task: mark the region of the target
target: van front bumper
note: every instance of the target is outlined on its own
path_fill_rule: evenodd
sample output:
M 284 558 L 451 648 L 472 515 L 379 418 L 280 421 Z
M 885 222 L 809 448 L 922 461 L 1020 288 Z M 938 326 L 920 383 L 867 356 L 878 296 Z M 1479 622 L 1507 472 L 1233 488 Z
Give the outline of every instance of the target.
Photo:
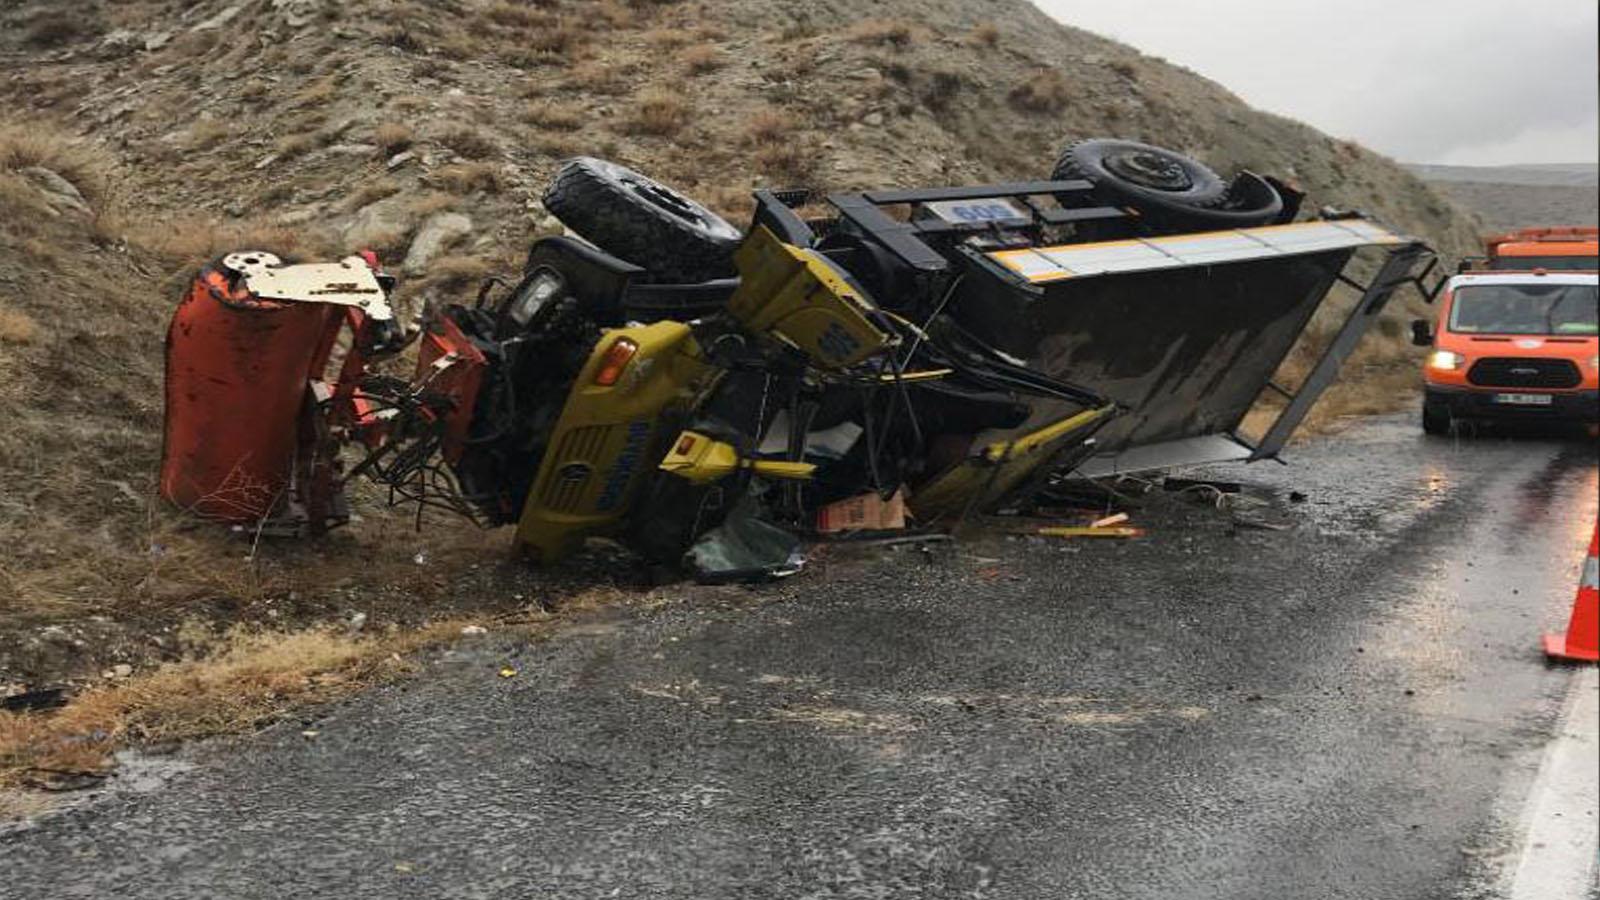
M 1600 422 L 1600 391 L 1590 390 L 1559 393 L 1517 389 L 1493 390 L 1428 386 L 1425 390 L 1424 402 L 1428 407 L 1448 410 L 1452 418 L 1473 419 L 1573 421 L 1587 423 Z M 1549 404 L 1504 403 L 1497 400 L 1500 395 L 1517 393 L 1546 395 L 1552 398 Z

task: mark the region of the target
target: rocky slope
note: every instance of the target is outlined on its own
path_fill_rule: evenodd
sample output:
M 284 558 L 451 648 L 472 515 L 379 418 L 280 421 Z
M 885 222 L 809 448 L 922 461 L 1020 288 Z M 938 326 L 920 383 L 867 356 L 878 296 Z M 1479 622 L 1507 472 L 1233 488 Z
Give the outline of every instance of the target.
M 90 613 L 171 623 L 201 596 L 226 615 L 259 614 L 285 597 L 316 612 L 350 607 L 351 576 L 263 550 L 280 571 L 262 575 L 258 556 L 241 576 L 238 547 L 215 548 L 169 521 L 151 500 L 159 441 L 161 332 L 181 274 L 220 247 L 248 244 L 326 254 L 371 245 L 407 274 L 411 293 L 459 291 L 489 271 L 514 266 L 533 235 L 557 227 L 536 201 L 558 160 L 579 152 L 610 157 L 672 182 L 731 214 L 743 211 L 752 185 L 863 187 L 1041 177 L 1066 141 L 1097 134 L 1141 139 L 1189 152 L 1226 171 L 1240 165 L 1297 179 L 1316 203 L 1363 208 L 1454 253 L 1472 248 L 1474 225 L 1435 192 L 1384 157 L 1285 119 L 1251 110 L 1221 86 L 1124 46 L 1056 23 L 1022 0 L 680 0 L 118 0 L 21 0 L 0 9 L 0 240 L 0 412 L 11 425 L 0 445 L 0 591 L 0 627 Z M 382 571 L 374 533 L 406 531 L 373 511 L 339 548 L 370 581 Z M 438 589 L 441 575 L 417 576 L 414 565 L 396 581 Z M 425 539 L 406 537 L 397 564 L 406 568 Z M 75 191 L 82 208 L 60 206 Z

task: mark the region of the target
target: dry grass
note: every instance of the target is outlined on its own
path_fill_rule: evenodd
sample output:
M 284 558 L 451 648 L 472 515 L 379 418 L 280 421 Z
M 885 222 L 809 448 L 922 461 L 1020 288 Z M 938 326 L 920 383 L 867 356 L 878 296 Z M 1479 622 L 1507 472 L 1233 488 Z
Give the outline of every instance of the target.
M 928 108 L 941 112 L 947 109 L 965 88 L 966 83 L 962 76 L 956 72 L 940 69 L 928 73 L 926 81 L 920 92 L 921 99 Z
M 23 42 L 28 46 L 41 49 L 58 47 L 68 43 L 92 37 L 99 33 L 99 25 L 92 17 L 84 15 L 83 11 L 68 11 L 50 12 L 35 18 L 28 28 Z
M 768 107 L 757 110 L 748 117 L 744 136 L 747 143 L 758 146 L 783 142 L 788 139 L 794 124 L 793 117 L 778 108 Z
M 548 101 L 536 101 L 528 104 L 524 109 L 522 119 L 528 124 L 539 128 L 560 131 L 574 131 L 580 129 L 588 120 L 588 114 L 584 107 L 576 103 Z
M 480 132 L 469 127 L 463 126 L 454 128 L 441 136 L 440 140 L 442 144 L 462 157 L 471 160 L 482 160 L 498 155 L 499 149 L 491 139 Z
M 999 28 L 993 22 L 984 22 L 976 25 L 972 28 L 968 36 L 968 40 L 972 45 L 985 48 L 993 48 L 998 44 L 1001 36 Z
M 0 787 L 31 783 L 49 784 L 54 776 L 105 772 L 111 765 L 110 754 L 124 745 L 166 743 L 250 730 L 272 722 L 297 709 L 350 694 L 359 688 L 408 672 L 408 654 L 457 639 L 471 618 L 453 618 L 381 636 L 363 636 L 327 629 L 266 633 L 236 627 L 215 640 L 202 625 L 186 628 L 197 651 L 190 657 L 84 692 L 59 711 L 29 714 L 0 712 Z M 627 594 L 601 587 L 564 598 L 555 614 L 525 608 L 497 617 L 492 630 L 526 639 L 547 634 L 573 619 L 600 608 L 626 602 Z
M 489 164 L 478 162 L 467 162 L 441 167 L 430 174 L 429 180 L 441 189 L 453 194 L 462 195 L 480 191 L 491 194 L 499 193 L 504 187 L 504 179 L 497 168 Z
M 338 80 L 336 76 L 328 75 L 320 78 L 308 84 L 294 95 L 292 107 L 323 106 L 329 103 L 338 95 Z
M 816 157 L 808 142 L 795 141 L 786 143 L 773 143 L 760 146 L 753 155 L 756 168 L 773 183 L 786 188 L 809 187 L 815 175 Z
M 690 75 L 703 75 L 717 70 L 725 66 L 725 60 L 719 48 L 709 44 L 698 44 L 684 48 L 678 55 L 678 60 Z
M 480 257 L 468 255 L 446 255 L 429 264 L 426 279 L 428 286 L 446 292 L 456 292 L 478 287 L 494 270 L 492 262 Z
M 348 210 L 358 210 L 370 204 L 394 195 L 401 190 L 401 185 L 392 178 L 381 178 L 366 182 L 346 196 L 341 205 Z
M 1041 69 L 1017 84 L 1008 92 L 1008 101 L 1015 107 L 1024 111 L 1036 113 L 1054 113 L 1064 108 L 1072 96 L 1071 88 L 1063 74 L 1056 69 Z
M 658 49 L 668 50 L 686 46 L 697 41 L 694 33 L 685 29 L 675 28 L 655 28 L 644 33 L 643 38 L 646 43 Z
M 1141 66 L 1135 59 L 1118 59 L 1108 63 L 1108 68 L 1118 75 L 1130 81 L 1139 81 Z
M 186 141 L 189 150 L 202 150 L 209 149 L 220 143 L 231 134 L 231 129 L 225 123 L 212 119 L 199 119 L 189 129 Z
M 530 142 L 530 147 L 543 156 L 555 159 L 564 159 L 583 154 L 588 147 L 585 143 L 566 133 L 544 133 L 534 135 Z
M 553 57 L 563 57 L 575 52 L 585 45 L 592 35 L 591 30 L 580 25 L 562 21 L 532 32 L 527 36 L 525 46 L 531 51 Z
M 373 131 L 373 140 L 385 154 L 390 156 L 408 149 L 414 142 L 414 133 L 411 127 L 403 123 L 390 121 L 379 124 Z
M 660 89 L 652 89 L 642 94 L 629 119 L 624 123 L 627 131 L 635 134 L 661 136 L 671 136 L 678 133 L 691 120 L 692 108 L 682 96 Z
M 65 133 L 50 126 L 35 123 L 25 126 L 11 126 L 0 128 L 0 179 L 18 170 L 37 166 L 51 170 L 72 183 L 92 206 L 103 198 L 110 162 L 103 154 L 84 145 Z
M 550 5 L 546 3 L 527 3 L 497 2 L 484 11 L 484 16 L 490 21 L 505 27 L 519 29 L 532 29 L 544 26 L 549 20 L 549 14 L 538 7 Z
M 574 66 L 563 85 L 565 89 L 603 95 L 618 95 L 628 92 L 633 86 L 632 72 L 630 68 L 619 64 L 599 61 L 586 61 Z
M 902 50 L 923 39 L 926 34 L 926 30 L 914 23 L 899 19 L 871 18 L 856 23 L 847 29 L 845 33 L 846 39 L 854 43 L 878 46 L 886 46 L 898 50 Z
M 275 143 L 274 150 L 280 160 L 290 160 L 305 155 L 319 146 L 320 140 L 315 133 L 303 133 L 284 136 Z
M 604 0 L 593 9 L 593 15 L 604 22 L 613 29 L 619 29 L 631 27 L 635 20 L 634 13 L 627 7 L 615 0 Z
M 0 305 L 0 344 L 14 344 L 21 345 L 34 343 L 39 338 L 39 328 L 36 321 L 25 312 Z
M 260 249 L 284 255 L 317 255 L 336 252 L 336 246 L 327 232 L 302 226 L 288 227 L 253 221 L 226 222 L 211 218 L 194 216 L 153 222 L 146 220 L 129 220 L 119 229 L 121 238 L 186 280 L 192 268 L 229 250 L 245 247 Z M 171 298 L 162 298 L 163 305 Z

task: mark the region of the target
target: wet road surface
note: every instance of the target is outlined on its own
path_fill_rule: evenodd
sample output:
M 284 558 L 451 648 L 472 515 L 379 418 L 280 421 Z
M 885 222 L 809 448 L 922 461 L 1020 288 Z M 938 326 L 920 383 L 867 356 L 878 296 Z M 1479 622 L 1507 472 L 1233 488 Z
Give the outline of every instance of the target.
M 1134 516 L 1151 531 L 1144 541 L 1091 543 L 986 537 L 931 554 L 906 548 L 852 560 L 833 552 L 797 580 L 756 590 L 672 591 L 531 646 L 480 640 L 430 657 L 422 676 L 329 709 L 308 741 L 293 722 L 250 738 L 190 748 L 156 776 L 0 837 L 0 896 L 15 897 L 1053 898 L 1339 898 L 1387 900 L 1504 896 L 1521 841 L 1516 822 L 1575 676 L 1540 659 L 1538 633 L 1564 622 L 1596 510 L 1596 459 L 1592 440 L 1423 439 L 1409 416 L 1384 419 L 1298 449 L 1290 466 L 1219 467 L 1212 476 L 1242 479 L 1274 505 L 1251 513 L 1293 526 L 1284 532 L 1237 528 L 1217 509 L 1154 494 Z M 507 660 L 523 671 L 515 680 L 494 676 Z

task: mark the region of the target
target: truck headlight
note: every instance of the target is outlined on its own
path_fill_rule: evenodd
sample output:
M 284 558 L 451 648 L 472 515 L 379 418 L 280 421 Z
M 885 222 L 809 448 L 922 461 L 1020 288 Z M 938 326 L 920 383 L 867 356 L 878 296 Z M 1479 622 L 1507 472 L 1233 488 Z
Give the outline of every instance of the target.
M 1440 370 L 1451 371 L 1459 370 L 1466 360 L 1461 354 L 1446 350 L 1437 350 L 1429 354 L 1426 363 L 1427 367 Z

